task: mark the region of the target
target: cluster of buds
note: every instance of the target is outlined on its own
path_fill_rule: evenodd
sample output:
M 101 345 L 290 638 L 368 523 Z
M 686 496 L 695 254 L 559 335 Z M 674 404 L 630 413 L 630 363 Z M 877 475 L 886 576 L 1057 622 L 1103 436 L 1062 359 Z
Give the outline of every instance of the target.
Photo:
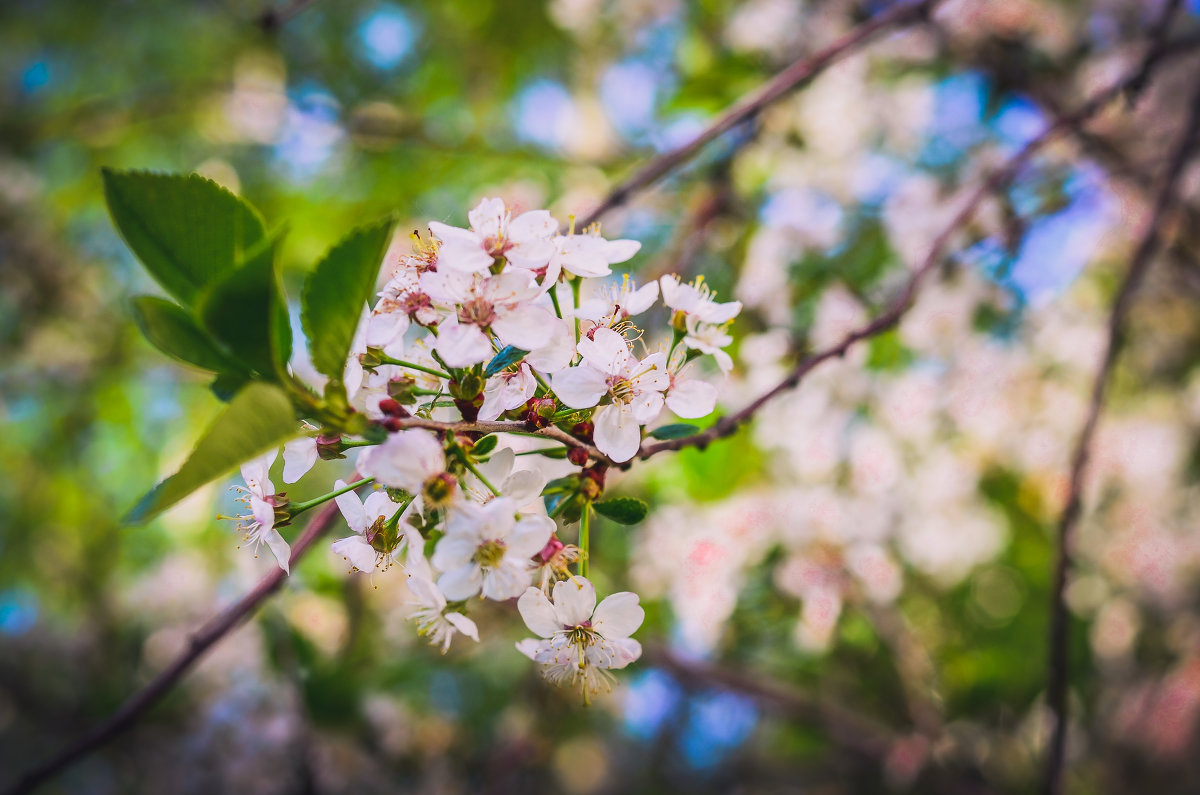
M 537 637 L 518 645 L 551 681 L 579 686 L 586 698 L 611 686 L 611 670 L 625 667 L 642 653 L 632 635 L 644 618 L 636 595 L 623 591 L 596 603 L 595 589 L 587 578 L 589 514 L 603 494 L 607 468 L 636 457 L 647 429 L 667 410 L 684 419 L 704 417 L 716 407 L 717 387 L 703 376 L 703 357 L 711 357 L 719 373 L 730 369 L 728 326 L 741 307 L 737 302 L 718 302 L 701 280 L 689 285 L 672 276 L 639 287 L 629 278 L 613 278 L 611 266 L 634 257 L 640 243 L 602 238 L 597 227 L 560 235 L 559 224 L 545 209 L 514 215 L 500 199 L 485 199 L 469 213 L 470 229 L 430 223 L 430 236 L 414 234 L 415 250 L 393 264 L 376 306 L 364 314 L 342 379 L 351 408 L 369 422 L 361 439 L 322 434 L 315 428 L 285 448 L 285 481 L 294 482 L 320 459 L 344 457 L 347 449 L 357 448 L 357 470 L 374 489 L 364 500 L 340 480 L 332 493 L 353 534 L 332 544 L 355 570 L 371 574 L 397 567 L 408 579 L 418 630 L 444 651 L 459 634 L 478 641 L 478 628 L 468 614 L 477 599 L 518 600 L 521 615 Z M 533 451 L 572 473 L 552 480 L 537 463 L 521 469 L 510 436 L 426 428 L 506 419 L 532 431 L 555 428 L 575 443 Z M 273 515 L 256 509 L 244 524 L 249 537 L 269 545 L 285 568 L 288 552 Z M 639 321 L 661 298 L 669 311 L 661 349 L 649 348 Z M 252 499 L 269 505 L 273 490 L 265 474 L 275 453 L 244 469 Z M 578 523 L 577 542 L 565 542 L 558 533 Z

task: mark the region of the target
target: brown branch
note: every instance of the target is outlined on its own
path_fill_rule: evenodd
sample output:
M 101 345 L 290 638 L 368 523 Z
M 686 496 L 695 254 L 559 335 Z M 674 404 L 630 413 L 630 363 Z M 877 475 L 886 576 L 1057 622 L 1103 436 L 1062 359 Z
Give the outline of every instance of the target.
M 175 686 L 209 649 L 254 613 L 262 602 L 279 590 L 287 575 L 277 566 L 260 580 L 256 587 L 235 603 L 207 622 L 191 636 L 187 647 L 174 661 L 131 697 L 109 718 L 61 752 L 25 774 L 6 791 L 6 795 L 19 795 L 32 791 L 90 753 L 130 728 L 138 718 Z M 317 539 L 330 529 L 339 513 L 335 503 L 331 502 L 315 516 L 292 546 L 289 563 L 292 568 Z
M 1113 100 L 1123 94 L 1141 73 L 1140 67 L 1099 91 L 1073 112 L 1059 117 L 1039 135 L 1030 141 L 970 194 L 960 209 L 933 242 L 929 253 L 885 311 L 832 346 L 802 358 L 784 379 L 737 412 L 723 417 L 703 432 L 680 438 L 642 445 L 637 457 L 644 460 L 664 451 L 696 447 L 703 449 L 714 441 L 732 435 L 743 424 L 751 420 L 762 407 L 780 395 L 796 387 L 807 374 L 827 360 L 842 357 L 857 343 L 881 334 L 895 326 L 908 310 L 923 280 L 942 260 L 951 239 L 971 218 L 986 198 L 1009 183 L 1039 149 L 1063 133 L 1079 127 Z M 1189 50 L 1173 45 L 1163 46 L 1160 61 Z M 1189 40 L 1193 46 L 1200 45 L 1200 41 Z
M 583 219 L 579 226 L 587 227 L 612 209 L 622 205 L 634 194 L 650 186 L 691 159 L 710 143 L 735 127 L 753 118 L 766 107 L 814 78 L 824 70 L 862 45 L 889 29 L 926 18 L 942 0 L 920 0 L 916 2 L 898 4 L 860 25 L 828 47 L 812 56 L 797 60 L 727 110 L 692 140 L 651 160 L 610 192 L 606 198 Z
M 437 431 L 456 433 L 515 433 L 540 436 L 557 441 L 565 445 L 585 450 L 591 459 L 619 468 L 628 469 L 629 463 L 617 463 L 593 446 L 553 425 L 541 428 L 523 421 L 440 421 L 415 417 L 409 417 L 399 420 L 399 427 L 404 428 L 420 428 Z
M 1196 144 L 1200 125 L 1200 82 L 1198 82 L 1184 131 L 1172 154 L 1147 227 L 1131 259 L 1128 271 L 1118 291 L 1109 316 L 1107 343 L 1102 361 L 1094 376 L 1088 410 L 1073 453 L 1067 499 L 1058 525 L 1056 559 L 1051 601 L 1050 651 L 1048 669 L 1047 704 L 1052 716 L 1053 724 L 1041 792 L 1054 795 L 1062 791 L 1067 727 L 1067 691 L 1069 682 L 1068 611 L 1065 599 L 1066 580 L 1071 566 L 1074 531 L 1082 511 L 1082 492 L 1090 456 L 1090 450 L 1112 372 L 1123 341 L 1123 325 L 1128 315 L 1135 294 L 1161 244 L 1162 229 L 1177 200 L 1176 193 L 1179 180 Z

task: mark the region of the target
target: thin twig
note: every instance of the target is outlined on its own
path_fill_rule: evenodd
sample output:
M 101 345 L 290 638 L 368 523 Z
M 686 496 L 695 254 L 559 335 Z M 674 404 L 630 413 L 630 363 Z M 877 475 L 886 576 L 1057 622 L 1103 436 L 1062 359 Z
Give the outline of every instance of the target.
M 131 697 L 105 721 L 67 748 L 25 774 L 7 791 L 6 795 L 19 795 L 30 792 L 82 758 L 130 728 L 139 717 L 174 687 L 208 650 L 255 612 L 261 603 L 278 590 L 286 579 L 285 572 L 276 565 L 252 590 L 235 603 L 207 622 L 191 636 L 187 648 L 149 683 Z M 331 503 L 315 516 L 292 546 L 289 564 L 292 568 L 318 538 L 330 529 L 339 513 L 335 503 Z
M 970 194 L 959 210 L 933 242 L 926 258 L 910 276 L 901 290 L 885 311 L 832 346 L 802 358 L 785 378 L 736 413 L 723 417 L 703 432 L 675 439 L 642 445 L 637 457 L 644 460 L 664 451 L 696 447 L 703 449 L 712 442 L 731 435 L 743 424 L 751 420 L 762 407 L 780 395 L 795 388 L 808 373 L 827 360 L 843 357 L 858 342 L 872 338 L 894 327 L 909 308 L 923 280 L 942 260 L 951 239 L 971 218 L 986 198 L 1006 185 L 1014 178 L 1037 151 L 1058 136 L 1081 125 L 1128 89 L 1141 72 L 1140 67 L 1098 92 L 1072 113 L 1060 117 L 1040 134 L 1030 141 Z M 1184 51 L 1176 47 L 1165 46 L 1159 60 Z
M 593 460 L 620 468 L 627 468 L 628 464 L 618 464 L 595 447 L 553 425 L 541 428 L 522 421 L 441 421 L 415 417 L 409 417 L 399 420 L 399 427 L 404 428 L 420 428 L 437 431 L 456 433 L 517 433 L 544 437 L 558 441 L 568 446 L 584 449 Z
M 726 111 L 692 140 L 651 160 L 611 191 L 605 199 L 582 220 L 578 227 L 585 228 L 613 209 L 624 204 L 632 195 L 650 186 L 691 159 L 710 143 L 735 127 L 754 117 L 766 107 L 814 78 L 824 70 L 878 35 L 892 28 L 923 19 L 929 15 L 942 0 L 920 0 L 916 2 L 898 4 L 860 25 L 825 49 L 812 56 L 797 60 Z
M 1067 727 L 1067 691 L 1069 683 L 1068 625 L 1069 617 L 1065 599 L 1066 580 L 1071 566 L 1074 532 L 1082 511 L 1082 492 L 1093 440 L 1110 378 L 1123 341 L 1123 327 L 1134 297 L 1161 243 L 1162 229 L 1175 203 L 1178 182 L 1195 146 L 1200 126 L 1200 82 L 1198 82 L 1184 131 L 1172 155 L 1146 229 L 1131 259 L 1128 271 L 1118 291 L 1109 317 L 1107 343 L 1102 361 L 1094 376 L 1088 410 L 1073 453 L 1067 499 L 1058 525 L 1056 559 L 1051 600 L 1050 650 L 1048 672 L 1047 703 L 1053 722 L 1042 787 L 1045 795 L 1056 795 L 1062 791 Z

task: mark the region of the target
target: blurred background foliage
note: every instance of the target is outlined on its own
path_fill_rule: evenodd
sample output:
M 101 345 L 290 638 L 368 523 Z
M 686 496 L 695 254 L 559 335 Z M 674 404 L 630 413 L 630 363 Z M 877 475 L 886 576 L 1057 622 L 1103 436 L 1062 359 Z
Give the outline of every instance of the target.
M 819 374 L 733 439 L 643 465 L 610 484 L 655 506 L 642 529 L 601 522 L 592 541 L 601 591 L 632 587 L 647 600 L 646 658 L 626 672 L 616 694 L 589 709 L 543 683 L 511 644 L 526 633 L 510 609 L 484 604 L 485 643 L 441 656 L 413 636 L 398 576 L 354 577 L 323 546 L 294 571 L 287 587 L 133 730 L 47 787 L 46 792 L 919 792 L 1028 791 L 1045 735 L 1041 707 L 1054 523 L 1108 297 L 1145 213 L 1145 187 L 1177 122 L 1179 87 L 1196 73 L 1189 60 L 1171 65 L 1136 107 L 1107 113 L 1097 132 L 1126 164 L 1076 141 L 1048 151 L 963 232 L 951 262 L 903 325 Z M 718 112 L 800 55 L 814 51 L 889 3 L 834 0 L 448 0 L 444 2 L 189 0 L 182 2 L 7 0 L 0 16 L 0 782 L 100 720 L 184 646 L 190 629 L 247 590 L 272 563 L 237 550 L 224 486 L 208 488 L 147 527 L 119 528 L 116 518 L 179 460 L 218 406 L 202 376 L 170 363 L 137 336 L 127 299 L 155 289 L 118 238 L 102 206 L 101 166 L 199 172 L 244 195 L 288 233 L 283 253 L 290 296 L 318 255 L 350 227 L 394 210 L 415 230 L 431 218 L 459 224 L 478 197 L 498 194 L 523 207 L 583 214 L 643 159 L 687 140 Z M 645 243 L 628 270 L 642 280 L 675 270 L 746 302 L 724 406 L 733 410 L 772 383 L 796 353 L 833 338 L 882 305 L 946 220 L 955 192 L 1137 57 L 1158 2 L 948 2 L 933 23 L 879 42 L 709 148 L 698 160 L 609 220 L 615 232 Z M 1147 287 L 1098 454 L 1073 587 L 1074 792 L 1196 792 L 1200 664 L 1195 527 L 1197 278 L 1185 234 Z M 293 489 L 293 500 L 314 497 L 329 473 Z M 1195 29 L 1189 2 L 1174 31 Z

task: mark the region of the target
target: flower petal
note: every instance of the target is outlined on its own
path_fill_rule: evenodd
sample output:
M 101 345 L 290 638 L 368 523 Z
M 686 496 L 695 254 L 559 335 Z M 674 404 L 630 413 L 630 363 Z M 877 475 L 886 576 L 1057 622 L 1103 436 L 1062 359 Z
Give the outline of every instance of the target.
M 608 390 L 606 378 L 602 372 L 587 366 L 579 366 L 565 369 L 552 376 L 552 387 L 554 393 L 562 403 L 571 408 L 577 409 L 592 408 Z
M 479 566 L 473 563 L 467 563 L 442 574 L 438 581 L 437 585 L 448 601 L 460 601 L 468 599 L 478 593 L 482 584 L 482 573 Z
M 641 427 L 634 416 L 632 409 L 627 404 L 603 406 L 594 417 L 594 440 L 597 447 L 616 462 L 620 463 L 631 459 L 637 452 L 641 443 Z
M 360 535 L 364 533 L 368 526 L 368 519 L 363 504 L 355 493 L 347 492 L 336 497 L 335 502 L 351 530 Z M 340 490 L 346 487 L 346 482 L 340 479 L 334 482 L 334 490 Z
M 641 626 L 645 616 L 645 610 L 640 606 L 638 594 L 630 592 L 619 592 L 606 597 L 596 608 L 592 622 L 593 629 L 610 641 L 628 637 Z
M 561 627 L 554 606 L 540 589 L 532 586 L 527 588 L 517 601 L 518 610 L 527 627 L 536 634 L 544 638 L 551 638 Z
M 454 612 L 444 614 L 444 618 L 463 635 L 479 643 L 478 629 L 475 622 L 461 613 Z
M 523 558 L 530 558 L 543 549 L 555 530 L 555 522 L 547 516 L 535 514 L 522 517 L 517 523 L 507 540 L 508 553 Z
M 497 566 L 483 573 L 482 593 L 485 598 L 501 601 L 519 597 L 529 585 L 529 575 L 530 569 L 526 560 L 514 558 L 511 549 L 501 563 Z
M 362 572 L 369 573 L 375 570 L 377 557 L 376 552 L 360 534 L 334 541 L 331 546 L 333 552 L 347 559 L 353 567 Z
M 596 595 L 594 586 L 587 578 L 577 577 L 572 580 L 559 581 L 555 585 L 553 591 L 554 608 L 559 624 L 564 627 L 574 627 L 589 621 L 596 606 Z
M 718 389 L 713 384 L 697 379 L 678 380 L 674 386 L 666 395 L 666 406 L 679 417 L 688 419 L 704 417 L 711 413 L 715 407 L 718 395 Z
M 285 483 L 295 483 L 312 468 L 318 457 L 316 438 L 305 436 L 286 443 L 283 451 L 284 467 L 282 476 Z
M 275 556 L 280 567 L 286 573 L 290 575 L 290 557 L 291 553 L 290 546 L 277 530 L 273 529 L 262 532 L 262 537 Z

